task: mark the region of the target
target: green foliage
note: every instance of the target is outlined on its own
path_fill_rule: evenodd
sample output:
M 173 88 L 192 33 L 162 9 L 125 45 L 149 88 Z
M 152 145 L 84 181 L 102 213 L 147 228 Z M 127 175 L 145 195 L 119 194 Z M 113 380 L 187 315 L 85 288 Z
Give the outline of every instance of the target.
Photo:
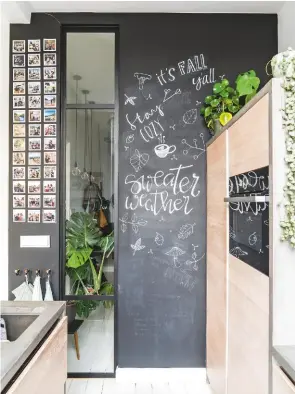
M 240 74 L 238 76 L 236 80 L 236 89 L 239 95 L 239 97 L 245 96 L 245 103 L 246 103 L 256 94 L 260 84 L 260 80 L 256 75 L 255 71 L 254 70 L 250 70 L 250 71 Z
M 80 248 L 89 247 L 93 248 L 93 247 L 98 245 L 101 234 L 97 226 L 96 222 L 90 214 L 83 212 L 72 213 L 70 220 L 66 224 L 66 231 L 67 243 L 71 244 L 76 249 Z

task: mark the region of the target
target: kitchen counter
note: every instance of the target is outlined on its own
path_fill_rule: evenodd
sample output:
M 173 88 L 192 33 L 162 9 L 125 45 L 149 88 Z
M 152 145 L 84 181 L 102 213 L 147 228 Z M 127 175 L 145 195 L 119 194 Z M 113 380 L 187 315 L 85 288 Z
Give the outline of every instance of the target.
M 277 362 L 280 367 L 282 367 L 292 380 L 295 382 L 295 345 L 293 346 L 274 346 L 273 349 L 273 356 Z
M 0 384 L 2 391 L 20 369 L 56 322 L 65 315 L 65 302 L 57 301 L 49 302 L 27 301 L 28 302 L 3 301 L 1 304 L 1 315 L 5 320 L 5 315 L 15 315 L 19 317 L 24 316 L 36 316 L 36 318 L 20 336 L 16 340 L 9 342 L 1 342 L 1 379 Z

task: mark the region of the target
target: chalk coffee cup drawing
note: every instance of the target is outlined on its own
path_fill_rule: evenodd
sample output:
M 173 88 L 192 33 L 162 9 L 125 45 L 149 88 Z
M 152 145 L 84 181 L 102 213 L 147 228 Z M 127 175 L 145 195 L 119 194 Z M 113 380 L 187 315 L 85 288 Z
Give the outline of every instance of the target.
M 164 144 L 158 144 L 154 149 L 154 150 L 156 154 L 159 158 L 165 158 L 168 154 L 172 154 L 176 150 L 176 146 L 174 145 L 168 146 L 170 145 Z

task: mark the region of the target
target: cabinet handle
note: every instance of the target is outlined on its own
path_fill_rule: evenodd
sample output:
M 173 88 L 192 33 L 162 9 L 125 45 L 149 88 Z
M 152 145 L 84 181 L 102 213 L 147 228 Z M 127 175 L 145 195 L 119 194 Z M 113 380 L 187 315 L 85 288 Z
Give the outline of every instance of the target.
M 237 202 L 256 202 L 260 203 L 265 202 L 269 202 L 269 196 L 242 196 L 240 197 L 226 197 L 224 198 L 224 202 L 232 203 Z

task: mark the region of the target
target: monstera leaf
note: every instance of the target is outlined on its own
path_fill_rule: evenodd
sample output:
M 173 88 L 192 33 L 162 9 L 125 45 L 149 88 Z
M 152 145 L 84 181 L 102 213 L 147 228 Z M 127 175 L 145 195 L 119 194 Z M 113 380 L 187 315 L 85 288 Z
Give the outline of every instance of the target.
M 88 247 L 84 248 L 77 249 L 73 247 L 70 243 L 67 242 L 66 253 L 67 259 L 67 263 L 66 263 L 69 268 L 77 268 L 83 265 L 88 261 L 89 261 L 91 253 L 92 253 L 92 249 Z
M 90 247 L 92 248 L 99 244 L 100 236 L 100 232 L 97 226 L 96 222 L 90 214 L 82 212 L 72 213 L 70 220 L 66 224 L 66 233 L 67 243 L 71 244 L 75 249 Z

